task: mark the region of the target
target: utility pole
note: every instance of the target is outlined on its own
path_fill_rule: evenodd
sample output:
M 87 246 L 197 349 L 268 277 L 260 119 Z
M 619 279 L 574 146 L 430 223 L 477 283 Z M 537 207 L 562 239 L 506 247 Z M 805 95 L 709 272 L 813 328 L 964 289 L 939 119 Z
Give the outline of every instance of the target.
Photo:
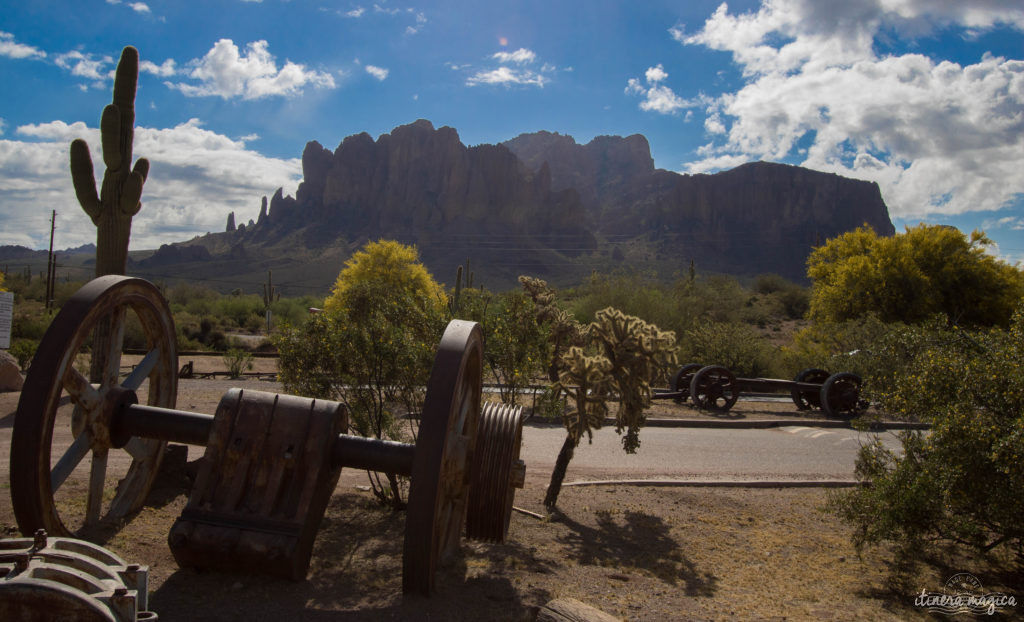
M 45 299 L 45 308 L 48 313 L 52 311 L 53 275 L 55 271 L 53 252 L 53 248 L 55 229 L 55 221 L 56 211 L 52 210 L 50 243 L 48 255 L 47 277 Z

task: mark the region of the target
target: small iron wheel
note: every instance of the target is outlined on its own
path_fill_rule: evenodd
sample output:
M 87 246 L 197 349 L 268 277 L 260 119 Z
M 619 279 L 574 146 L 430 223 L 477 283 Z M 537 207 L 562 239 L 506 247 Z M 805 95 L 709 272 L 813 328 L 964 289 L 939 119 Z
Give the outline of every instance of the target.
M 693 374 L 704 366 L 696 363 L 691 363 L 683 366 L 678 370 L 672 378 L 670 386 L 671 391 L 680 393 L 680 395 L 673 400 L 677 403 L 684 403 L 690 398 L 690 384 Z
M 851 419 L 864 410 L 864 405 L 860 399 L 861 378 L 855 374 L 848 372 L 841 372 L 832 375 L 826 380 L 821 389 L 820 398 L 822 410 L 829 418 Z
M 814 391 L 802 390 L 795 387 L 791 390 L 791 398 L 799 411 L 821 408 L 820 393 L 820 389 Z M 816 368 L 810 368 L 802 370 L 798 373 L 794 380 L 798 383 L 814 383 L 821 384 L 825 382 L 830 375 L 828 371 Z
M 700 409 L 724 413 L 731 409 L 740 396 L 734 374 L 727 368 L 720 366 L 706 366 L 698 371 L 691 380 L 690 387 L 690 393 L 693 403 Z

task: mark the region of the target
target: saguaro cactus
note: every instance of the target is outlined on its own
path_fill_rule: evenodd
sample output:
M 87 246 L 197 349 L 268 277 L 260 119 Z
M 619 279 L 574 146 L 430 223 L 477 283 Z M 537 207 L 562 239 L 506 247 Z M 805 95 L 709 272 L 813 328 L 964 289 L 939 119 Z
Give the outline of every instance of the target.
M 104 108 L 100 123 L 103 160 L 106 168 L 100 190 L 97 194 L 92 160 L 87 142 L 82 139 L 73 140 L 70 149 L 70 166 L 74 187 L 79 203 L 97 227 L 97 247 L 96 276 L 125 273 L 132 217 L 140 210 L 142 189 L 149 173 L 149 161 L 141 157 L 131 169 L 135 112 L 134 104 L 137 85 L 139 56 L 136 48 L 129 46 L 124 48 L 116 70 L 112 103 Z

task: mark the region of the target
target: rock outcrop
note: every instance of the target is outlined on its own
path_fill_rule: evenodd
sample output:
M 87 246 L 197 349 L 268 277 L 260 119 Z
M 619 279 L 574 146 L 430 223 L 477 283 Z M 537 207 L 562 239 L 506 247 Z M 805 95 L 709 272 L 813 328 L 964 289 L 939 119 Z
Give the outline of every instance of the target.
M 610 241 L 646 236 L 659 247 L 659 253 L 679 255 L 686 262 L 692 258 L 706 270 L 747 274 L 773 271 L 793 279 L 804 279 L 804 262 L 813 245 L 867 223 L 880 234 L 893 235 L 894 229 L 877 184 L 782 164 L 755 162 L 715 174 L 684 175 L 654 168 L 646 138 L 636 135 L 624 138 L 601 136 L 582 146 L 569 137 L 539 131 L 503 143 L 533 168 L 549 167 L 553 189 L 574 188 L 580 195 L 595 232 Z
M 558 254 L 577 254 L 597 247 L 577 192 L 571 189 L 554 190 L 546 166 L 532 172 L 507 148 L 500 145 L 465 146 L 451 127 L 434 128 L 429 121 L 420 120 L 374 139 L 365 133 L 346 137 L 333 153 L 315 141 L 308 143 L 302 155 L 303 179 L 294 198 L 283 196 L 280 190 L 270 199 L 266 221 L 272 231 L 261 232 L 271 237 L 313 226 L 304 239 L 314 243 L 342 237 L 353 240 L 387 237 L 417 244 L 427 265 L 463 260 L 470 251 L 481 261 L 505 258 L 511 249 L 517 252 L 557 249 Z

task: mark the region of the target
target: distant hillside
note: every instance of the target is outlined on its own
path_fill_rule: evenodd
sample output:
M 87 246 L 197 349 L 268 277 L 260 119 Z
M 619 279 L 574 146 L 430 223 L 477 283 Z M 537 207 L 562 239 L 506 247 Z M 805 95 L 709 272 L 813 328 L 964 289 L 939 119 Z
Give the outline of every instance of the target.
M 477 282 L 496 290 L 513 286 L 519 273 L 540 276 L 560 285 L 576 283 L 595 270 L 645 270 L 669 278 L 684 271 L 693 259 L 699 271 L 751 275 L 772 271 L 798 281 L 804 277 L 806 256 L 815 244 L 866 223 L 882 234 L 895 232 L 877 185 L 793 166 L 757 162 L 712 175 L 683 175 L 655 168 L 646 137 L 601 136 L 582 146 L 569 136 L 546 132 L 522 135 L 499 145 L 465 146 L 451 127 L 434 128 L 430 121 L 420 120 L 374 139 L 365 133 L 346 137 L 334 151 L 309 141 L 302 155 L 303 178 L 294 198 L 279 192 L 263 200 L 255 218 L 245 223 L 231 214 L 224 231 L 133 255 L 131 273 L 159 280 L 196 279 L 222 290 L 259 291 L 270 269 L 286 295 L 327 292 L 346 257 L 368 240 L 390 238 L 417 245 L 424 262 L 441 282 L 452 282 L 457 266 L 470 259 Z

